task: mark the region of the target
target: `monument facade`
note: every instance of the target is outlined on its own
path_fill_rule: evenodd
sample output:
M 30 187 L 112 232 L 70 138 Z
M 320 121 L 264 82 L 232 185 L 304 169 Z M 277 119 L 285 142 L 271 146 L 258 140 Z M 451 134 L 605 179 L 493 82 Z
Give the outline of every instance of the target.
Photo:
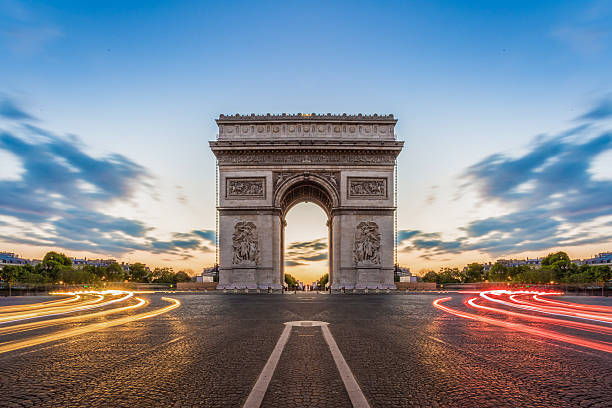
M 309 114 L 253 115 L 222 115 L 216 120 L 219 130 L 217 140 L 209 143 L 217 159 L 219 176 L 218 225 L 219 267 L 219 289 L 281 289 L 284 279 L 284 246 L 285 216 L 292 207 L 301 202 L 312 202 L 320 206 L 328 216 L 329 242 L 329 279 L 332 289 L 394 289 L 394 171 L 397 157 L 404 143 L 396 140 L 394 130 L 397 120 L 391 115 L 328 115 Z

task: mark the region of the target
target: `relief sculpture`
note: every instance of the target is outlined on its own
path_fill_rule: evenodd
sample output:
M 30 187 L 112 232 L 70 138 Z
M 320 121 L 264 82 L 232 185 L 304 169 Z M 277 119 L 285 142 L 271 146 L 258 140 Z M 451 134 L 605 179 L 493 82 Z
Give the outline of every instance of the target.
M 237 265 L 250 264 L 254 265 L 257 263 L 258 253 L 258 241 L 256 233 L 256 225 L 252 222 L 242 221 L 235 224 L 235 230 L 232 237 L 233 241 L 233 259 L 232 264 Z
M 380 264 L 380 246 L 381 236 L 379 232 L 378 225 L 374 222 L 361 222 L 357 227 L 357 231 L 355 236 L 354 251 L 354 259 L 356 264 L 367 264 L 376 265 Z
M 350 197 L 386 197 L 387 193 L 386 178 L 366 179 L 357 179 L 349 178 L 349 188 L 348 192 Z
M 237 179 L 231 178 L 227 178 L 226 195 L 229 198 L 237 197 L 238 198 L 264 198 L 265 192 L 265 178 L 254 178 L 250 179 L 238 178 Z

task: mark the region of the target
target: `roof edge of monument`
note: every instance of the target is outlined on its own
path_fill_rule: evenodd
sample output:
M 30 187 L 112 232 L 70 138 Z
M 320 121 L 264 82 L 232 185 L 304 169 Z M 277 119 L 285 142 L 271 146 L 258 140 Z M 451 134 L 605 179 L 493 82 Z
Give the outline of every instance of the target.
M 288 113 L 276 114 L 267 113 L 265 114 L 257 114 L 253 113 L 246 115 L 237 113 L 233 115 L 220 114 L 216 122 L 221 123 L 265 121 L 265 122 L 274 121 L 294 121 L 298 122 L 309 121 L 330 121 L 365 122 L 389 122 L 396 123 L 398 119 L 395 119 L 393 114 L 382 115 L 376 114 L 349 114 L 345 113 L 339 114 L 333 114 L 329 113 L 325 114 L 312 113 L 308 114 L 304 113 L 286 114 Z

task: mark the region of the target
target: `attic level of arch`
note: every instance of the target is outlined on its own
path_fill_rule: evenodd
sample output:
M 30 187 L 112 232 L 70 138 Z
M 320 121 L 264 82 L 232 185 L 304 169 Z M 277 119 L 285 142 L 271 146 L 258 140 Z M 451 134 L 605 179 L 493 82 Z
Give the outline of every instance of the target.
M 349 114 L 345 113 L 339 114 L 332 114 L 304 113 L 288 114 L 284 113 L 280 114 L 273 114 L 269 113 L 263 114 L 258 114 L 252 113 L 248 115 L 237 113 L 233 115 L 220 114 L 219 118 L 215 120 L 218 124 L 223 123 L 246 122 L 258 122 L 262 121 L 266 122 L 273 121 L 340 121 L 365 121 L 388 122 L 396 123 L 398 119 L 395 119 L 393 114 L 382 115 L 376 114 Z

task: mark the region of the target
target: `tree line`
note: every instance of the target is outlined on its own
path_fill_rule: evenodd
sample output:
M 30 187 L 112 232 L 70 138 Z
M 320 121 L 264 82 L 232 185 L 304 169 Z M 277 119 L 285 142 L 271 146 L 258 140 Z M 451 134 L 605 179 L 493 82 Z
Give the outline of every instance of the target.
M 126 272 L 118 263 L 112 263 L 107 266 L 84 265 L 74 269 L 71 259 L 62 253 L 51 251 L 46 254 L 41 263 L 34 265 L 5 265 L 0 272 L 0 280 L 10 283 L 49 284 L 63 283 L 68 284 L 98 284 L 104 282 L 120 282 L 165 283 L 174 284 L 182 282 L 192 281 L 191 277 L 184 271 L 175 272 L 171 267 L 154 268 L 151 272 L 143 263 L 130 264 Z
M 578 266 L 572 262 L 566 252 L 558 252 L 547 255 L 541 262 L 541 267 L 527 265 L 511 266 L 506 266 L 500 263 L 493 264 L 487 272 L 483 264 L 471 263 L 463 271 L 456 268 L 441 268 L 439 272 L 431 271 L 427 272 L 421 279 L 425 282 L 434 282 L 438 284 L 481 282 L 504 282 L 538 284 L 555 283 L 584 283 L 605 282 L 612 279 L 612 269 L 607 265 L 591 265 L 585 264 Z

